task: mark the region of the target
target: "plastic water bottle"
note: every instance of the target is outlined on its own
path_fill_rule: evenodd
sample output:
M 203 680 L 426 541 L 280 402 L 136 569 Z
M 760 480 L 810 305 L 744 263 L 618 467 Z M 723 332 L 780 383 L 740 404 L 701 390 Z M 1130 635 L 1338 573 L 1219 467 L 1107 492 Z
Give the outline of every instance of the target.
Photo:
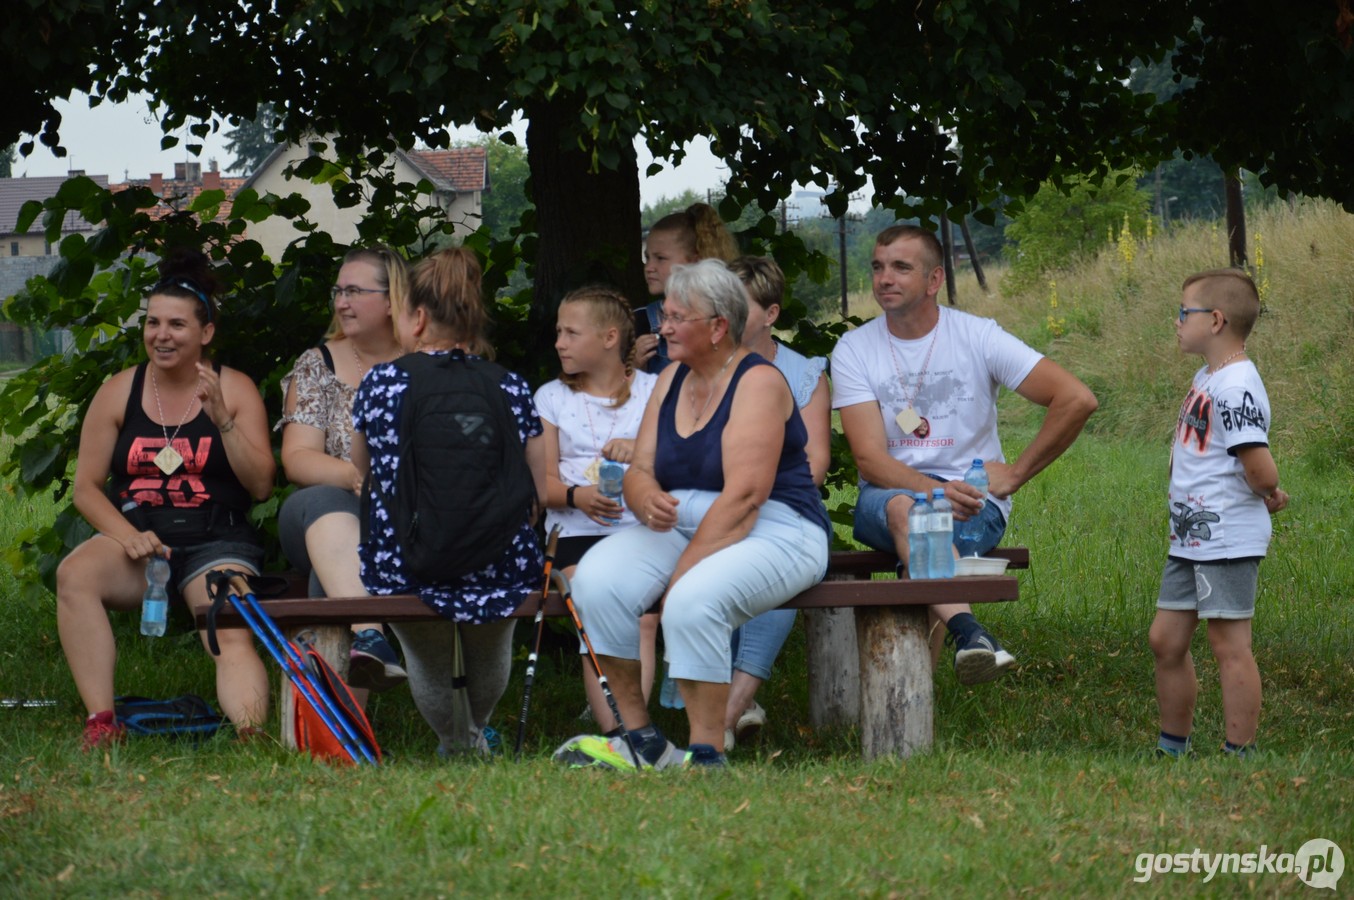
M 984 503 L 989 489 L 989 478 L 982 459 L 974 459 L 971 467 L 966 473 L 963 479 L 965 483 L 974 487 L 981 491 Z M 982 530 L 977 517 L 973 516 L 957 525 L 956 530 L 956 536 L 961 540 L 968 542 L 975 542 L 980 539 Z
M 680 691 L 665 662 L 664 669 L 664 675 L 660 691 L 660 703 L 664 708 L 677 709 L 684 709 L 684 701 Z
M 932 578 L 952 578 L 955 573 L 955 564 L 953 552 L 953 517 L 951 504 L 945 497 L 944 488 L 935 488 L 932 492 L 931 526 L 927 534 L 929 547 L 928 575 Z
M 602 496 L 612 500 L 624 506 L 623 495 L 623 480 L 625 469 L 621 464 L 613 461 L 605 461 L 599 468 L 599 492 Z M 619 518 L 608 518 L 611 522 L 620 522 Z
M 930 529 L 931 509 L 924 493 L 908 492 L 915 502 L 908 513 L 909 549 L 908 571 L 910 579 L 925 579 L 931 577 L 929 562 L 929 542 L 928 533 Z
M 166 559 L 157 555 L 150 558 L 147 563 L 146 572 L 147 587 L 143 599 L 140 629 L 142 635 L 156 637 L 164 635 L 166 628 L 168 597 L 166 586 L 170 577 L 170 565 Z

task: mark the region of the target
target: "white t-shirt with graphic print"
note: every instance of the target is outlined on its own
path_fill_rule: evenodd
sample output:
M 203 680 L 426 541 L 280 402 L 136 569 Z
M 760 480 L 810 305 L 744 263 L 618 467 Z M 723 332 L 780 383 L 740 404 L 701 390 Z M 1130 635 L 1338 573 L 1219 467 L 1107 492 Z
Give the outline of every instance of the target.
M 961 479 L 975 458 L 1004 461 L 997 430 L 996 403 L 1000 387 L 1016 390 L 1043 356 L 988 319 L 942 306 L 936 330 L 916 340 L 902 340 L 890 335 L 883 314 L 839 339 L 831 358 L 833 408 L 841 408 L 865 402 L 879 402 L 890 456 L 914 469 L 949 480 Z M 928 421 L 930 429 L 925 437 L 903 432 L 895 418 L 910 401 L 916 412 Z M 992 498 L 1009 518 L 1011 501 Z
M 1246 360 L 1225 366 L 1210 377 L 1207 366 L 1196 372 L 1178 417 L 1172 446 L 1169 494 L 1170 556 L 1191 560 L 1218 560 L 1265 556 L 1272 533 L 1271 519 L 1263 499 L 1248 487 L 1237 451 L 1249 446 L 1268 446 L 1270 407 L 1265 387 L 1254 364 Z
M 538 415 L 558 429 L 560 479 L 567 485 L 584 485 L 597 483 L 587 477 L 587 470 L 599 457 L 602 447 L 613 438 L 633 439 L 637 436 L 645 408 L 657 381 L 657 376 L 636 370 L 627 402 L 618 409 L 611 409 L 609 398 L 592 396 L 572 389 L 555 379 L 540 387 L 534 397 Z M 638 524 L 634 516 L 626 507 L 618 524 L 610 526 L 600 525 L 579 509 L 567 508 L 547 510 L 547 531 L 557 524 L 562 526 L 561 537 L 574 537 L 610 534 L 621 528 Z

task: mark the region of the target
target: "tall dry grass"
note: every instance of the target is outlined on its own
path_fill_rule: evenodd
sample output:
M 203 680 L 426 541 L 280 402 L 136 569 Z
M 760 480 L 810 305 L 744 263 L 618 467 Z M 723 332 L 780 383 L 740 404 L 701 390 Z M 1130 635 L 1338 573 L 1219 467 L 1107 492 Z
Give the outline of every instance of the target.
M 1187 382 L 1201 360 L 1179 353 L 1173 333 L 1182 279 L 1199 270 L 1226 266 L 1228 261 L 1225 230 L 1219 222 L 1195 222 L 1128 244 L 1108 244 L 1095 259 L 1052 275 L 1039 289 L 1009 295 L 1003 291 L 1003 268 L 988 271 L 992 293 L 984 295 L 967 266 L 956 277 L 959 308 L 992 318 L 1084 379 L 1102 403 L 1089 428 L 1103 434 L 1152 442 L 1166 441 Z M 1251 211 L 1247 224 L 1250 267 L 1261 290 L 1264 310 L 1247 346 L 1265 381 L 1273 412 L 1272 438 L 1277 452 L 1354 465 L 1354 273 L 1354 217 L 1328 201 L 1302 200 Z M 878 312 L 869 294 L 853 297 L 852 312 L 864 318 Z

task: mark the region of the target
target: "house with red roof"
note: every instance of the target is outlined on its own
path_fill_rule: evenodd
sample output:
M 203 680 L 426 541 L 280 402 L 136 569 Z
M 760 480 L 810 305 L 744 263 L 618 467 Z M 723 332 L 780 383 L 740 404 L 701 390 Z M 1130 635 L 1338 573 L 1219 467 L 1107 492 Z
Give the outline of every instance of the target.
M 459 238 L 475 230 L 481 223 L 484 193 L 490 189 L 486 148 L 473 146 L 443 150 L 396 151 L 387 165 L 392 167 L 397 181 L 415 184 L 425 180 L 433 187 L 427 201 L 439 208 L 455 229 L 454 236 Z M 358 240 L 357 226 L 363 211 L 360 206 L 342 209 L 334 202 L 332 188 L 328 183 L 315 183 L 301 179 L 287 179 L 285 172 L 289 167 L 304 160 L 310 152 L 307 146 L 279 145 L 262 164 L 240 187 L 281 196 L 298 193 L 311 204 L 304 218 L 329 234 L 338 243 L 348 244 Z M 304 235 L 292 220 L 275 217 L 249 225 L 248 237 L 258 241 L 271 259 L 278 260 L 288 244 Z

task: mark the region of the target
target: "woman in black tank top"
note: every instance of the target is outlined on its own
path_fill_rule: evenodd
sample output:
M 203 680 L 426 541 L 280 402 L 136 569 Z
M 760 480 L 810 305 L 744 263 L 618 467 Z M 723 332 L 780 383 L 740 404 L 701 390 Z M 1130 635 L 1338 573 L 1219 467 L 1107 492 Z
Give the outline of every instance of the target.
M 168 255 L 161 265 L 162 280 L 149 292 L 142 335 L 149 362 L 116 374 L 99 389 L 83 421 L 73 495 L 75 506 L 98 533 L 73 550 L 57 570 L 58 627 L 63 648 L 87 714 L 83 744 L 88 750 L 121 740 L 126 732 L 113 716 L 115 646 L 107 612 L 136 610 L 146 588 L 145 569 L 150 556 L 168 556 L 172 569 L 171 584 L 191 606 L 206 603 L 206 571 L 217 567 L 259 571 L 262 549 L 244 517 L 251 502 L 271 495 L 275 471 L 263 404 L 255 384 L 243 373 L 203 361 L 216 329 L 215 282 L 206 256 L 194 251 Z M 248 630 L 220 631 L 221 656 L 216 657 L 218 699 L 224 712 L 242 733 L 252 733 L 267 716 L 268 681 Z

